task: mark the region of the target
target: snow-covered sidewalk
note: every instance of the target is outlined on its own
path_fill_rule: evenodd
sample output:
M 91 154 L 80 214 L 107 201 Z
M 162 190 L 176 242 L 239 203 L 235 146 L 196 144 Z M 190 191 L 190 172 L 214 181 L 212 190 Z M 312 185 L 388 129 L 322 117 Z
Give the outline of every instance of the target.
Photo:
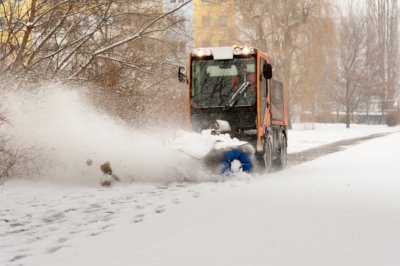
M 396 127 L 389 127 L 382 125 L 371 125 L 351 124 L 351 128 L 347 129 L 344 124 L 327 124 L 315 123 L 313 124 L 294 124 L 293 129 L 289 130 L 288 145 L 288 153 L 299 152 L 308 149 L 342 140 L 355 138 L 367 136 L 373 134 L 389 132 L 400 132 L 400 126 Z

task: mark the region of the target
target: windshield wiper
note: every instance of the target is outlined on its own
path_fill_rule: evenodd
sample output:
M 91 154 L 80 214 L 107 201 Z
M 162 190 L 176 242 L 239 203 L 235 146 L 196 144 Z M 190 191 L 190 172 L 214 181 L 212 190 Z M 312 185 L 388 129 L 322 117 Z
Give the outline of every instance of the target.
M 248 82 L 244 82 L 241 86 L 232 96 L 228 101 L 226 105 L 225 106 L 226 110 L 227 110 L 234 106 L 234 105 L 237 101 L 244 93 L 248 87 L 249 86 L 249 82 L 247 81 Z

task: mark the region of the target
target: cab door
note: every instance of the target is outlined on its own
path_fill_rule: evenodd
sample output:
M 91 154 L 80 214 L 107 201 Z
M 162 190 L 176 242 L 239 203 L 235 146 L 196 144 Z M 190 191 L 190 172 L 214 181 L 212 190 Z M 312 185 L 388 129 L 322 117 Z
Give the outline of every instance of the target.
M 258 90 L 257 99 L 257 133 L 258 137 L 257 144 L 257 150 L 262 152 L 263 148 L 263 141 L 266 127 L 271 124 L 271 118 L 269 101 L 269 94 L 270 80 L 265 77 L 263 73 L 264 65 L 269 64 L 269 59 L 267 55 L 259 51 L 257 57 L 257 86 Z
M 259 100 L 259 127 L 263 133 L 260 135 L 264 135 L 264 131 L 265 127 L 271 125 L 270 99 L 270 92 L 271 80 L 265 77 L 263 73 L 264 66 L 269 65 L 269 57 L 265 54 L 259 51 L 258 60 L 259 93 L 258 102 Z

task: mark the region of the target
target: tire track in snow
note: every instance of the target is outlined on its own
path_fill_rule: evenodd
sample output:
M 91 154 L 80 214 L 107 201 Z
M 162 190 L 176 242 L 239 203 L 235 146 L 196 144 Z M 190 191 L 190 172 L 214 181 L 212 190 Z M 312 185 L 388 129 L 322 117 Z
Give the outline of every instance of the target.
M 400 131 L 394 131 L 396 132 L 379 133 L 365 136 L 361 137 L 343 140 L 332 143 L 305 150 L 300 152 L 292 153 L 288 154 L 288 167 L 294 166 L 300 164 L 317 159 L 317 158 L 333 153 L 344 150 L 353 146 L 372 139 L 383 137 L 395 133 L 399 133 Z

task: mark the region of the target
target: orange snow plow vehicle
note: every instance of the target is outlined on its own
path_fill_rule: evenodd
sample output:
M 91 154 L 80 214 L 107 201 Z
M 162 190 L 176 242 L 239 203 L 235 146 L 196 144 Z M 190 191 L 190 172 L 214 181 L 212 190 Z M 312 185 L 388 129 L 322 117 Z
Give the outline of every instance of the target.
M 284 89 L 282 83 L 272 79 L 273 72 L 268 55 L 252 47 L 212 47 L 210 48 L 198 48 L 191 51 L 187 70 L 183 67 L 179 67 L 178 78 L 180 82 L 188 82 L 188 113 L 187 118 L 188 126 L 192 131 L 199 132 L 204 130 L 211 129 L 214 135 L 225 134 L 251 145 L 253 149 L 243 149 L 239 146 L 226 148 L 223 152 L 218 152 L 218 156 L 208 156 L 222 163 L 224 171 L 229 171 L 234 160 L 239 161 L 242 165 L 242 170 L 246 172 L 252 171 L 260 166 L 268 172 L 275 168 L 284 168 L 287 161 L 287 141 L 288 137 L 287 124 L 287 108 Z

